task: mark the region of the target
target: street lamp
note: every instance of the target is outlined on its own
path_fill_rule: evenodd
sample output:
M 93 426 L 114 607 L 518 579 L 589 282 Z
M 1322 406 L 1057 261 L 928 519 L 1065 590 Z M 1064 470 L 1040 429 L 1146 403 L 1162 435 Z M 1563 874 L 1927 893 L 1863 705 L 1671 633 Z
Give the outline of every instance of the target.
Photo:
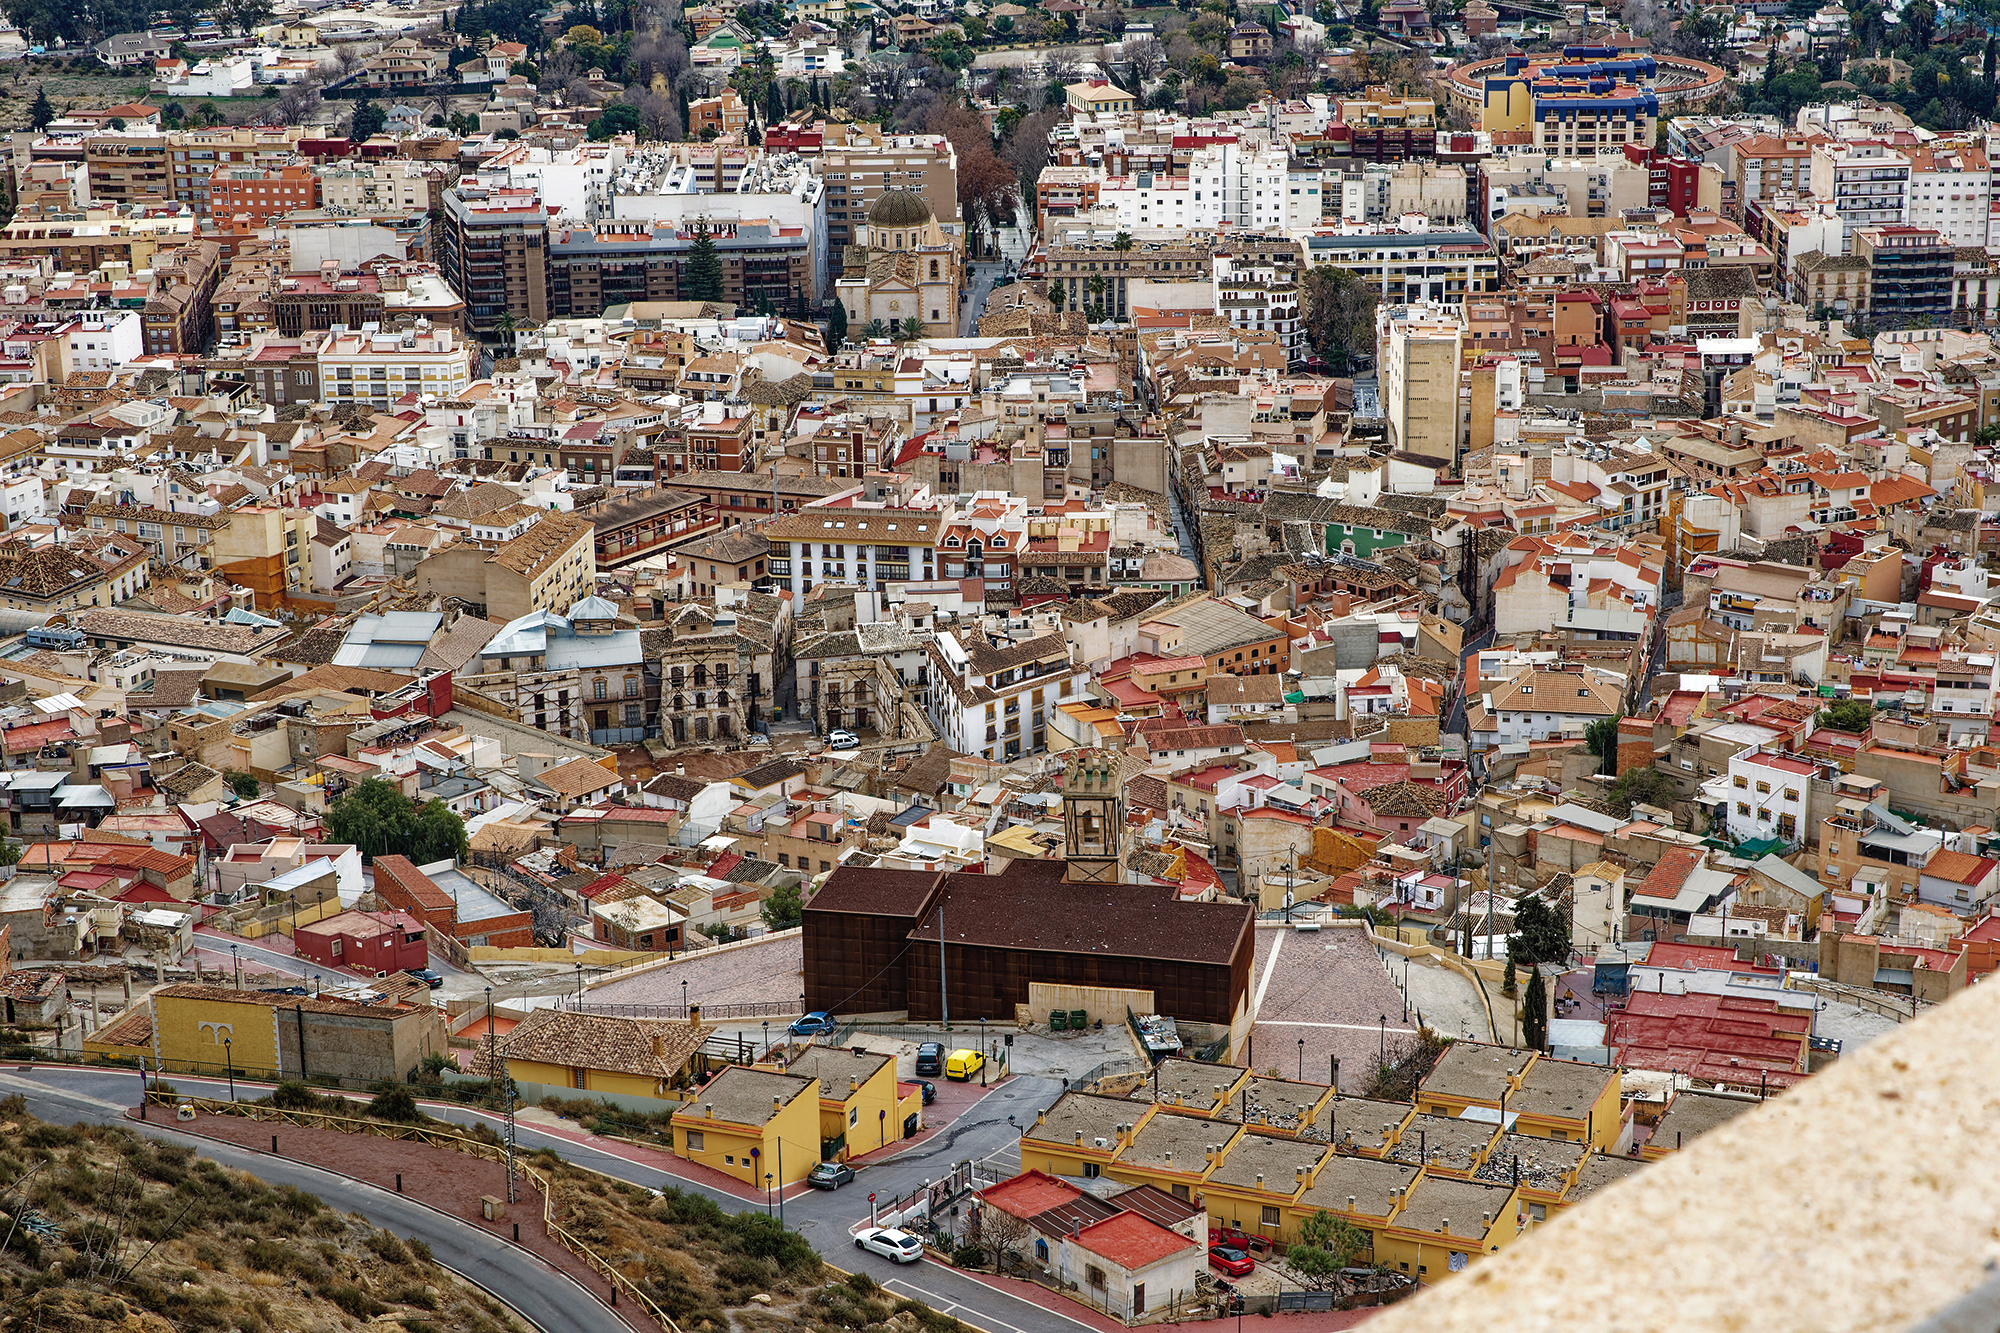
M 1379 1017 L 1379 1045 L 1378 1064 L 1386 1065 L 1386 1012 Z
M 765 1175 L 767 1194 L 767 1216 L 773 1215 L 772 1194 L 773 1173 L 767 1171 Z
M 1410 958 L 1406 953 L 1404 961 L 1405 961 L 1403 984 L 1404 1013 L 1403 1018 L 1406 1026 L 1409 1020 L 1409 998 L 1408 994 Z
M 979 1021 L 980 1025 L 981 1077 L 982 1088 L 987 1086 L 987 1071 L 986 1066 L 987 1054 L 986 1034 L 985 1030 L 986 1020 L 983 1016 Z
M 237 944 L 231 943 L 232 962 L 236 989 L 242 990 L 242 981 L 240 957 Z
M 681 982 L 683 989 L 683 1017 L 685 1021 L 689 1016 L 689 1010 L 688 983 L 685 978 Z
M 1303 1069 L 1305 1041 L 1303 1037 L 1298 1039 L 1299 1055 L 1299 1080 L 1303 1082 Z
M 582 968 L 580 962 L 575 965 L 577 985 L 577 1001 L 578 1011 L 581 1012 L 584 994 L 584 989 L 582 975 Z
M 234 1103 L 236 1099 L 233 1086 L 233 1058 L 231 1048 L 232 1042 L 230 1037 L 225 1036 L 223 1040 L 230 1100 Z
M 769 1062 L 771 1050 L 769 1039 L 769 1035 L 770 1021 L 767 1019 L 763 1021 L 764 1045 L 764 1059 Z

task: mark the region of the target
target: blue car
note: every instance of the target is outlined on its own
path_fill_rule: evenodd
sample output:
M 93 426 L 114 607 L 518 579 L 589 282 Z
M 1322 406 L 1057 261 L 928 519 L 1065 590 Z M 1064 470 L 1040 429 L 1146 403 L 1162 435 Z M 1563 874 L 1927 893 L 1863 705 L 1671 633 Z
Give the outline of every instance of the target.
M 831 1035 L 836 1029 L 836 1025 L 827 1011 L 817 1011 L 805 1015 L 790 1025 L 789 1032 L 794 1036 Z

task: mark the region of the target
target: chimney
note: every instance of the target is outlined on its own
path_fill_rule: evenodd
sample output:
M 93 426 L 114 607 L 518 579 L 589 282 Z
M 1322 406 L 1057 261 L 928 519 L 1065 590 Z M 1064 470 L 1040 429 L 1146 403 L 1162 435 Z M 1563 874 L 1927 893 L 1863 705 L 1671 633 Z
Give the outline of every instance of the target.
M 1083 1133 L 1080 1129 L 1073 1132 L 1073 1145 L 1080 1146 L 1083 1138 Z
M 774 1096 L 772 1099 L 773 1105 L 772 1112 L 774 1116 L 778 1114 L 782 1111 L 783 1101 L 782 1097 Z
M 1347 1196 L 1348 1210 L 1351 1214 L 1355 1212 L 1356 1204 L 1356 1196 Z
M 858 1084 L 856 1079 L 850 1077 L 848 1080 L 849 1088 L 849 1096 L 851 1097 L 858 1091 Z
M 1170 1167 L 1174 1159 L 1172 1150 L 1167 1150 L 1164 1155 L 1165 1163 Z
M 704 1119 L 713 1119 L 713 1102 L 704 1102 Z
M 651 1052 L 654 1058 L 663 1059 L 666 1054 L 664 1037 L 660 1035 L 654 1035 L 651 1039 Z
M 1261 1191 L 1265 1188 L 1265 1177 L 1263 1173 L 1257 1173 L 1256 1178 L 1256 1188 Z
M 1450 1234 L 1450 1220 L 1448 1217 L 1440 1218 L 1440 1224 L 1438 1230 L 1440 1234 Z
M 1037 1112 L 1036 1125 L 1041 1126 L 1046 1125 L 1046 1110 L 1042 1110 Z

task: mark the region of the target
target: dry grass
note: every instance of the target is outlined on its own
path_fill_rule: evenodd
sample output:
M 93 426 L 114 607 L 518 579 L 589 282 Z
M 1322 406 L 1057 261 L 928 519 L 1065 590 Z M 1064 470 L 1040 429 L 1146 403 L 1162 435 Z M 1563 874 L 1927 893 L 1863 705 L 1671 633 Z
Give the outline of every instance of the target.
M 509 1311 L 431 1262 L 427 1248 L 328 1209 L 317 1197 L 288 1187 L 274 1188 L 177 1145 L 146 1140 L 120 1127 L 58 1126 L 34 1120 L 15 1097 L 0 1106 L 0 1235 L 13 1234 L 0 1253 L 0 1333 L 158 1332 L 333 1333 L 373 1320 L 414 1333 L 514 1333 L 522 1327 Z M 44 1239 L 12 1224 L 25 1208 L 63 1229 L 60 1240 Z

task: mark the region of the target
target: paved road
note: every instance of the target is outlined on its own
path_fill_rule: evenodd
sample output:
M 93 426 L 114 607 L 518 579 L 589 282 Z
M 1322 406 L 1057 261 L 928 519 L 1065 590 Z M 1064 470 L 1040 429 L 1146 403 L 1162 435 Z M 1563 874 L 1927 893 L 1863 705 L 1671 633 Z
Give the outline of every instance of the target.
M 547 1333 L 602 1333 L 613 1321 L 598 1299 L 558 1270 L 445 1214 L 398 1195 L 304 1164 L 178 1132 L 155 1121 L 137 1125 L 124 1119 L 123 1110 L 137 1088 L 137 1077 L 54 1070 L 0 1075 L 0 1094 L 24 1093 L 32 1113 L 54 1122 L 118 1123 L 148 1136 L 181 1143 L 225 1165 L 249 1171 L 270 1184 L 290 1184 L 315 1194 L 337 1209 L 358 1213 L 375 1225 L 424 1240 L 440 1263 L 490 1291 Z
M 996 1333 L 1069 1333 L 1094 1326 L 992 1288 L 954 1270 L 926 1264 L 904 1267 L 853 1247 L 850 1228 L 867 1220 L 869 1191 L 890 1200 L 944 1174 L 961 1160 L 990 1158 L 1003 1175 L 1018 1168 L 1018 1129 L 1058 1097 L 1062 1086 L 1054 1080 L 1017 1077 L 994 1089 L 969 1113 L 892 1161 L 862 1168 L 855 1183 L 834 1194 L 804 1189 L 785 1201 L 786 1223 L 806 1237 L 823 1256 L 844 1269 L 870 1271 L 877 1279 Z M 208 1155 L 273 1182 L 292 1181 L 377 1223 L 429 1241 L 442 1262 L 484 1284 L 553 1333 L 602 1333 L 602 1306 L 576 1288 L 559 1292 L 544 1272 L 510 1273 L 524 1267 L 517 1255 L 473 1230 L 383 1191 L 277 1158 L 172 1135 Z M 122 1109 L 135 1100 L 138 1076 L 129 1072 L 41 1067 L 0 1076 L 0 1095 L 23 1092 L 33 1113 L 52 1121 L 123 1122 Z M 704 1194 L 732 1213 L 765 1206 L 521 1123 L 516 1136 L 524 1150 L 550 1146 L 569 1161 L 648 1188 L 674 1186 Z M 172 1076 L 175 1089 L 196 1095 L 225 1095 L 223 1082 Z M 468 1107 L 436 1108 L 442 1119 L 464 1124 L 498 1119 Z
M 960 336 L 969 337 L 976 333 L 977 323 L 983 312 L 994 283 L 1004 270 L 1004 264 L 998 261 L 988 262 L 982 261 L 969 264 L 971 282 L 967 298 L 963 304 L 959 328 Z
M 1446 733 L 1464 735 L 1466 727 L 1466 720 L 1462 688 L 1465 683 L 1463 665 L 1471 656 L 1490 644 L 1492 636 L 1490 627 L 1464 643 L 1461 658 L 1461 678 L 1454 687 L 1462 689 L 1456 696 L 1444 729 Z

